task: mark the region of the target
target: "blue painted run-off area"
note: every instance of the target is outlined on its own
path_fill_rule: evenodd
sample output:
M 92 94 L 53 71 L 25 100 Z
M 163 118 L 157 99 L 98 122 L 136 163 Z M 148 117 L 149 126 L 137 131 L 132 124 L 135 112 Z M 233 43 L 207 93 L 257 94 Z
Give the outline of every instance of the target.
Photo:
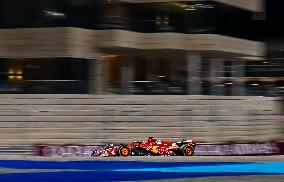
M 127 161 L 66 161 L 62 162 L 56 161 L 38 161 L 16 160 L 0 160 L 0 181 L 19 182 L 34 182 L 38 181 L 55 182 L 59 182 L 66 181 L 70 182 L 97 181 L 128 181 L 147 180 L 164 179 L 187 178 L 209 177 L 216 176 L 229 176 L 252 175 L 271 175 L 284 174 L 284 162 L 249 162 L 239 163 L 241 162 L 149 162 Z M 10 173 L 1 173 L 1 169 L 12 169 Z

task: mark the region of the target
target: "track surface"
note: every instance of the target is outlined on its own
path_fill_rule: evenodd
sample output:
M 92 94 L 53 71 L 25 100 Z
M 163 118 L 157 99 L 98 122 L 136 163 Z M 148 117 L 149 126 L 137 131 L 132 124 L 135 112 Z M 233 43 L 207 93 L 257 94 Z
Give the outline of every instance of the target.
M 37 181 L 56 182 L 66 181 L 70 182 L 97 181 L 134 181 L 141 180 L 162 181 L 166 180 L 173 181 L 211 181 L 209 182 L 220 181 L 283 181 L 284 177 L 284 156 L 258 157 L 196 157 L 191 158 L 185 157 L 133 157 L 123 158 L 119 157 L 113 158 L 42 158 L 38 157 L 34 158 L 5 157 L 0 160 L 0 181 L 19 182 L 33 182 Z

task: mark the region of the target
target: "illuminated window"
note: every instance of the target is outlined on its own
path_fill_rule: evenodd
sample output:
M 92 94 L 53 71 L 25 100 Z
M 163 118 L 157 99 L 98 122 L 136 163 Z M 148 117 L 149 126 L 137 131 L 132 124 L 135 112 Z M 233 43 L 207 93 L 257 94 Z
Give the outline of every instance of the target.
M 11 80 L 23 80 L 23 74 L 22 70 L 9 70 L 8 73 L 8 79 Z

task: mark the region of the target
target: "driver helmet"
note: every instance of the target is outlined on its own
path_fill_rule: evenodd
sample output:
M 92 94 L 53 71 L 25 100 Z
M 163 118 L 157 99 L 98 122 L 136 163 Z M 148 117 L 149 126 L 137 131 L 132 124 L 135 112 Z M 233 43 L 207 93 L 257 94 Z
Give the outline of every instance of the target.
M 162 144 L 161 140 L 157 140 L 156 143 L 158 144 Z

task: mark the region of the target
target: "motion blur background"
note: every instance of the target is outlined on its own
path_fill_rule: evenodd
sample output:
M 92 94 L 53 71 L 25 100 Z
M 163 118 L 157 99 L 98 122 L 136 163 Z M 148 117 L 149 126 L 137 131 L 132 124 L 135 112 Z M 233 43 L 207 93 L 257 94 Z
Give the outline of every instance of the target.
M 191 138 L 204 143 L 245 142 L 282 142 L 284 138 L 284 127 L 282 115 L 282 95 L 284 91 L 284 71 L 283 2 L 275 0 L 207 0 L 194 1 L 160 0 L 0 0 L 0 143 L 3 150 L 10 146 L 22 148 L 36 144 L 103 144 L 109 142 L 121 142 L 126 143 L 133 140 L 154 136 L 170 140 L 179 140 L 183 138 Z

